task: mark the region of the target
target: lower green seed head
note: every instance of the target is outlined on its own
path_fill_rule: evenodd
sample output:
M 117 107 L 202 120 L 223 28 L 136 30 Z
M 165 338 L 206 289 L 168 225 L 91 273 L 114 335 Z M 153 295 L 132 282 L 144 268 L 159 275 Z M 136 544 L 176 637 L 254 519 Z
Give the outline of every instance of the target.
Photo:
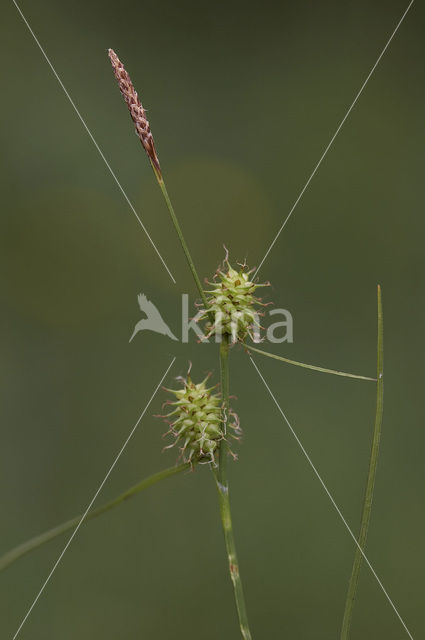
M 189 376 L 183 382 L 183 388 L 176 390 L 169 390 L 177 400 L 168 403 L 175 408 L 170 413 L 163 417 L 170 423 L 168 434 L 174 437 L 174 442 L 166 448 L 172 447 L 177 444 L 180 446 L 181 456 L 185 462 L 194 462 L 206 461 L 215 462 L 214 456 L 224 436 L 221 426 L 222 422 L 221 415 L 221 398 L 219 394 L 213 394 L 212 389 L 206 387 L 206 379 L 196 385 Z
M 182 388 L 175 390 L 166 389 L 174 396 L 175 400 L 165 403 L 174 408 L 171 412 L 161 417 L 169 424 L 169 429 L 165 435 L 169 435 L 174 438 L 173 442 L 165 448 L 171 448 L 178 444 L 180 451 L 180 457 L 186 462 L 196 463 L 208 462 L 215 466 L 218 452 L 223 440 L 229 443 L 229 438 L 239 440 L 242 432 L 239 423 L 238 416 L 230 408 L 225 423 L 224 420 L 221 396 L 219 393 L 213 393 L 214 387 L 207 388 L 206 383 L 209 376 L 200 383 L 194 383 L 189 375 L 187 379 L 178 378 L 183 384 Z M 235 454 L 229 448 L 229 452 L 236 458 Z

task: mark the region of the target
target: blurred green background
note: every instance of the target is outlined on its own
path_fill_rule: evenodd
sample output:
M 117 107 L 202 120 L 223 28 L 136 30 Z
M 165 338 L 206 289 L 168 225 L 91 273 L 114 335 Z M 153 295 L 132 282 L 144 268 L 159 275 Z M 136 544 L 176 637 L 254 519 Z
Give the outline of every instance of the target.
M 215 345 L 179 344 L 157 334 L 143 333 L 127 344 L 140 315 L 136 297 L 141 291 L 154 301 L 175 333 L 180 336 L 180 293 L 196 293 L 151 170 L 133 129 L 111 71 L 106 48 L 113 47 L 125 64 L 148 112 L 165 178 L 200 274 L 212 275 L 228 245 L 233 259 L 258 264 L 406 7 L 408 2 L 170 2 L 22 1 L 22 9 L 178 282 L 173 285 L 12 3 L 4 2 L 1 35 L 3 97 L 1 103 L 2 163 L 1 265 L 2 313 L 0 492 L 2 517 L 0 552 L 84 510 L 174 354 L 177 358 L 167 384 L 193 360 L 195 378 L 212 369 L 217 380 L 218 360 Z M 423 6 L 416 2 L 260 272 L 273 285 L 268 297 L 294 314 L 294 344 L 273 346 L 275 354 L 372 376 L 375 368 L 377 282 L 384 288 L 386 397 L 382 444 L 367 554 L 415 638 L 424 636 L 423 601 L 424 562 L 423 245 Z M 19 636 L 23 638 L 68 640 L 128 638 L 237 639 L 238 631 L 213 482 L 206 467 L 165 482 L 81 529 Z M 236 348 L 231 357 L 231 386 L 245 435 L 238 462 L 230 465 L 234 523 L 254 638 L 338 639 L 354 545 L 245 354 Z M 358 528 L 374 415 L 375 385 L 299 370 L 258 356 L 256 360 L 351 526 Z M 62 537 L 0 574 L 0 636 L 11 638 L 65 543 Z M 173 464 L 175 451 L 161 453 L 163 424 L 153 418 L 165 397 L 163 391 L 156 398 L 101 494 L 99 504 L 150 473 Z M 362 568 L 352 639 L 379 638 L 401 640 L 406 634 L 369 570 Z

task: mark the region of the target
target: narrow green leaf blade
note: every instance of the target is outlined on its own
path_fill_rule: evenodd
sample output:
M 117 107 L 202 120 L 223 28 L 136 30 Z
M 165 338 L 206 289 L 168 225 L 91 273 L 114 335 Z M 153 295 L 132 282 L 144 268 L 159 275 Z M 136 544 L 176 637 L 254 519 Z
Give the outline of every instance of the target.
M 378 320 L 377 357 L 377 386 L 376 409 L 373 436 L 367 481 L 364 499 L 358 543 L 360 548 L 356 548 L 353 565 L 348 587 L 343 620 L 340 640 L 349 640 L 352 616 L 362 561 L 363 557 L 361 551 L 365 550 L 372 506 L 376 474 L 382 425 L 384 400 L 384 384 L 383 373 L 384 355 L 383 332 L 383 317 L 381 288 L 378 284 L 377 295 Z
M 252 351 L 257 353 L 289 364 L 316 371 L 335 375 L 345 377 L 363 380 L 372 381 L 376 381 L 376 378 L 369 377 L 345 372 L 334 370 L 313 365 L 304 363 L 279 356 L 253 347 L 249 345 L 244 344 L 244 346 L 248 351 Z
M 0 571 L 1 571 L 28 553 L 43 545 L 57 537 L 75 528 L 83 517 L 79 515 L 41 534 L 34 537 L 12 549 L 0 557 Z M 95 509 L 87 514 L 86 521 L 96 518 L 121 503 L 160 481 L 161 480 L 177 474 L 189 468 L 191 464 L 187 463 L 169 468 L 146 478 L 130 488 L 109 502 Z

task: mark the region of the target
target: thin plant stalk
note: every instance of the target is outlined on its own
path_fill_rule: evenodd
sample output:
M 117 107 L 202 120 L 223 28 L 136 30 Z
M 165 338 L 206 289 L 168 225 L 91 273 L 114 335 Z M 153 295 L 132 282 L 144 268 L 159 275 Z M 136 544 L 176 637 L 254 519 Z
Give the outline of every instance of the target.
M 377 379 L 375 378 L 339 371 L 331 369 L 321 367 L 296 361 L 261 350 L 253 347 L 249 345 L 244 344 L 244 346 L 248 351 L 252 351 L 265 356 L 293 365 L 324 373 L 332 374 L 334 375 L 351 378 L 369 381 L 377 381 Z
M 229 336 L 224 334 L 220 343 L 220 372 L 223 407 L 223 425 L 224 437 L 219 448 L 218 465 L 214 472 L 219 499 L 220 513 L 228 558 L 230 575 L 233 585 L 241 633 L 244 640 L 251 640 L 252 636 L 249 627 L 245 602 L 242 583 L 240 576 L 232 522 L 229 495 L 229 488 L 227 476 L 227 468 L 228 446 L 226 441 L 229 406 Z M 190 253 L 182 232 L 162 176 L 162 175 L 151 161 L 154 172 L 167 206 L 171 218 L 205 309 L 209 307 L 208 302 Z
M 199 277 L 195 266 L 188 247 L 182 232 L 178 219 L 176 215 L 163 178 L 156 168 L 154 164 L 151 162 L 157 181 L 163 195 L 165 201 L 173 224 L 178 236 L 181 245 L 191 272 L 205 308 L 209 307 L 208 306 L 207 300 Z
M 229 353 L 229 336 L 224 334 L 220 343 L 220 370 L 223 406 L 223 424 L 224 438 L 221 443 L 219 451 L 218 468 L 214 472 L 219 498 L 220 513 L 228 558 L 230 575 L 232 580 L 242 637 L 246 640 L 252 639 L 249 627 L 243 590 L 239 569 L 232 523 L 229 495 L 229 488 L 227 476 L 227 466 L 228 446 L 226 440 L 229 405 L 229 367 L 228 363 Z M 177 234 L 205 308 L 208 309 L 209 305 L 205 294 L 175 213 L 162 176 L 152 162 L 153 169 L 164 198 Z
M 383 412 L 384 391 L 383 368 L 384 351 L 383 338 L 383 318 L 381 289 L 378 284 L 377 293 L 378 327 L 377 352 L 377 388 L 376 411 L 367 482 L 365 491 L 358 544 L 360 545 L 356 549 L 353 565 L 348 587 L 340 639 L 349 640 L 350 630 L 358 582 L 363 558 L 361 550 L 364 552 L 366 544 L 372 506 L 380 442 Z
M 83 517 L 79 515 L 21 544 L 0 557 L 0 571 L 4 569 L 25 555 L 61 535 L 75 528 Z M 86 517 L 85 521 L 93 519 L 101 515 L 146 489 L 166 478 L 173 476 L 190 468 L 190 464 L 186 463 L 178 466 L 174 466 L 147 477 L 107 503 L 89 512 Z
M 232 522 L 229 495 L 229 487 L 227 475 L 228 446 L 225 438 L 223 439 L 220 446 L 218 466 L 214 471 L 219 500 L 220 513 L 228 558 L 230 575 L 233 585 L 241 633 L 244 640 L 252 640 L 247 615 L 242 583 L 240 575 Z M 220 347 L 220 361 L 221 383 L 223 406 L 223 430 L 226 437 L 229 408 L 229 336 L 224 333 Z

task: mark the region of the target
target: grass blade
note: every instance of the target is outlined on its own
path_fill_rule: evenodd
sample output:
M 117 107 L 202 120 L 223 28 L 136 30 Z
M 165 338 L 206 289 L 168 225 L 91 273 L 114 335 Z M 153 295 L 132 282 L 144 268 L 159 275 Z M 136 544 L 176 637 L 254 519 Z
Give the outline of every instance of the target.
M 378 318 L 377 363 L 377 388 L 376 411 L 369 467 L 362 514 L 359 537 L 358 541 L 360 548 L 364 551 L 366 544 L 372 506 L 381 432 L 383 412 L 383 395 L 384 391 L 383 368 L 383 358 L 384 354 L 383 337 L 383 321 L 381 287 L 378 284 L 377 296 Z M 354 605 L 362 561 L 362 555 L 360 549 L 357 547 L 355 555 L 347 593 L 340 640 L 348 640 L 349 636 Z
M 244 346 L 248 351 L 252 351 L 257 353 L 286 363 L 304 368 L 313 370 L 324 373 L 327 373 L 339 376 L 369 381 L 376 381 L 376 378 L 369 377 L 355 374 L 339 371 L 321 367 L 296 361 L 261 350 L 253 347 L 249 345 L 244 344 Z
M 4 569 L 25 555 L 57 537 L 75 528 L 83 517 L 79 515 L 21 544 L 0 557 L 0 571 Z M 109 502 L 99 507 L 88 513 L 86 517 L 86 521 L 97 517 L 151 486 L 155 484 L 161 480 L 177 474 L 189 468 L 191 464 L 184 464 L 169 468 L 148 477 L 144 479 L 121 494 Z

